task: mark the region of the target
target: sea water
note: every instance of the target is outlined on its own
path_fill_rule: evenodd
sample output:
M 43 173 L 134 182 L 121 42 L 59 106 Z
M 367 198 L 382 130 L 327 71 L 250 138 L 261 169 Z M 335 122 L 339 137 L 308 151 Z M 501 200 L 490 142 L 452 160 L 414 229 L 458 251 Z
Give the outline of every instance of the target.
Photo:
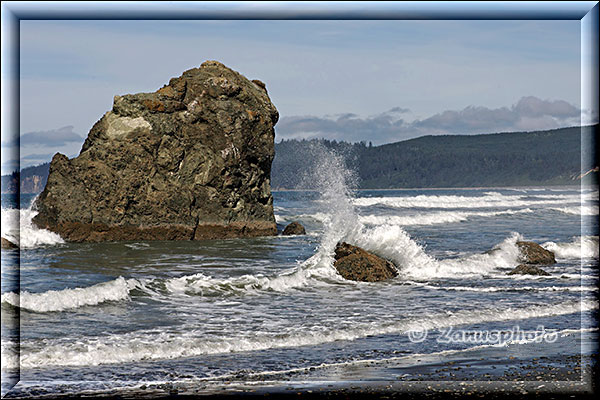
M 220 390 L 236 379 L 260 385 L 262 376 L 328 365 L 355 365 L 367 360 L 382 360 L 443 352 L 466 352 L 482 343 L 439 341 L 439 336 L 450 328 L 509 331 L 516 327 L 527 332 L 539 329 L 563 335 L 597 329 L 591 315 L 597 309 L 598 251 L 598 188 L 580 186 L 521 188 L 379 190 L 352 191 L 354 181 L 340 157 L 330 154 L 310 175 L 311 190 L 273 192 L 275 215 L 280 230 L 290 221 L 299 221 L 306 226 L 307 235 L 202 241 L 157 241 L 102 243 L 65 243 L 57 234 L 36 228 L 30 221 L 37 211 L 29 206 L 34 196 L 23 196 L 20 211 L 3 196 L 2 211 L 2 236 L 19 243 L 21 251 L 2 250 L 2 392 L 6 394 L 16 379 L 20 383 L 10 390 L 11 395 L 24 397 L 56 393 L 90 393 L 117 388 L 138 388 L 156 382 L 185 382 Z M 384 283 L 362 283 L 343 280 L 333 268 L 333 249 L 342 240 L 362 247 L 394 262 L 400 270 L 397 277 Z M 531 240 L 556 253 L 557 264 L 543 267 L 551 276 L 506 275 L 518 262 L 517 240 Z M 410 333 L 428 331 L 430 336 L 419 341 Z M 567 350 L 575 356 L 582 350 L 575 347 Z M 12 227 L 20 220 L 20 233 Z M 528 340 L 511 343 L 525 346 Z M 20 319 L 20 330 L 13 322 Z

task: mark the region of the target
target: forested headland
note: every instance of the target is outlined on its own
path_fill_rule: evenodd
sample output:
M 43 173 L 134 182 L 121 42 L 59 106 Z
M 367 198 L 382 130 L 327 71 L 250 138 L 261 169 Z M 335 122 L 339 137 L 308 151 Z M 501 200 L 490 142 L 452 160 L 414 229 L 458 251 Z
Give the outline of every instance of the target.
M 590 135 L 597 135 L 598 125 L 587 127 L 575 127 L 544 131 L 469 135 L 445 135 L 427 136 L 378 146 L 374 146 L 365 141 L 358 143 L 350 143 L 320 139 L 306 140 L 285 140 L 275 145 L 276 153 L 272 170 L 272 188 L 277 189 L 288 189 L 301 188 L 307 169 L 317 162 L 318 153 L 310 149 L 316 143 L 345 156 L 348 166 L 357 173 L 359 187 L 365 189 L 455 187 L 473 187 L 559 185 L 580 184 L 579 176 L 597 165 L 581 165 L 582 139 L 588 144 Z M 597 173 L 587 175 L 586 179 L 597 177 Z M 584 147 L 584 151 L 593 151 Z
M 468 135 L 432 135 L 373 147 L 368 141 L 356 143 L 323 139 L 301 140 L 283 140 L 275 145 L 275 158 L 272 165 L 271 185 L 274 190 L 289 189 L 301 189 L 306 184 L 305 179 L 310 169 L 317 164 L 322 153 L 314 151 L 315 145 L 326 148 L 344 156 L 347 166 L 356 174 L 358 187 L 365 189 L 457 187 L 535 186 L 548 185 L 575 185 L 581 183 L 580 176 L 596 167 L 593 163 L 582 165 L 582 152 L 587 156 L 583 158 L 596 162 L 594 154 L 585 154 L 595 151 L 595 147 L 586 144 L 594 143 L 598 133 L 598 125 L 584 127 L 574 127 L 543 131 Z M 49 163 L 25 168 L 20 173 L 21 193 L 36 193 L 42 190 L 46 182 Z M 19 174 L 2 176 L 2 193 L 14 192 Z M 584 181 L 597 183 L 598 171 L 586 174 Z

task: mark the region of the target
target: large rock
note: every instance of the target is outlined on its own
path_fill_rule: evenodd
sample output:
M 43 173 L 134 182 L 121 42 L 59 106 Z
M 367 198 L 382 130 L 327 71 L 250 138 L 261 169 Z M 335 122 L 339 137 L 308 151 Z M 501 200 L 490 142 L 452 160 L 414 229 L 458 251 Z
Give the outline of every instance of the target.
M 56 232 L 69 241 L 152 240 L 180 240 L 272 235 L 277 234 L 269 180 L 274 151 L 274 126 L 278 119 L 278 112 L 269 99 L 264 83 L 250 80 L 216 61 L 207 61 L 199 67 L 185 72 L 154 93 L 115 96 L 113 106 L 91 129 L 79 155 L 71 160 L 59 153 L 53 157 L 47 183 L 37 202 L 39 212 L 33 221 L 40 227 Z
M 18 245 L 8 240 L 3 237 L 1 237 L 1 248 L 4 249 L 18 249 Z
M 282 235 L 305 235 L 306 233 L 304 226 L 299 223 L 300 222 L 294 221 L 292 222 L 286 226 L 282 233 Z
M 520 257 L 519 261 L 526 264 L 552 264 L 556 263 L 555 257 L 554 253 L 545 249 L 538 244 L 533 242 L 525 241 L 517 241 L 516 244 L 520 251 Z
M 346 279 L 357 281 L 374 282 L 385 280 L 395 277 L 397 273 L 396 267 L 392 263 L 365 250 L 344 242 L 338 243 L 335 249 L 335 259 L 334 266 L 340 275 Z
M 524 275 L 530 275 L 549 276 L 550 274 L 535 265 L 521 264 L 508 273 L 508 275 L 517 275 L 515 274 Z

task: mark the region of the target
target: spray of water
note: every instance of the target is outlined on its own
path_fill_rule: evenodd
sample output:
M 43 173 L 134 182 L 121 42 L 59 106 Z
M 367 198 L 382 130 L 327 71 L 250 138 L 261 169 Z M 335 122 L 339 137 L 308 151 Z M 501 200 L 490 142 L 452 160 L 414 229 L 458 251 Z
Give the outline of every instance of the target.
M 324 232 L 319 249 L 319 253 L 331 253 L 338 241 L 363 228 L 352 202 L 358 179 L 356 174 L 346 166 L 345 156 L 325 147 L 322 143 L 316 142 L 310 145 L 308 158 L 314 161 L 300 181 L 304 189 L 313 190 L 320 194 L 320 211 L 324 216 Z
M 413 240 L 407 232 L 396 223 L 384 223 L 373 226 L 364 224 L 360 218 L 355 207 L 356 202 L 355 191 L 357 184 L 357 176 L 347 165 L 345 156 L 325 147 L 322 143 L 312 143 L 306 160 L 313 161 L 302 181 L 302 188 L 317 191 L 320 195 L 320 213 L 323 217 L 324 230 L 319 247 L 315 255 L 306 261 L 296 273 L 302 275 L 307 279 L 311 277 L 322 278 L 327 276 L 340 279 L 333 267 L 333 254 L 335 246 L 339 241 L 345 241 L 370 251 L 394 262 L 399 269 L 399 279 L 418 279 L 427 280 L 439 278 L 472 275 L 491 274 L 499 268 L 507 268 L 515 265 L 518 255 L 516 242 L 521 237 L 515 233 L 502 242 L 498 251 L 491 254 L 478 254 L 453 260 L 438 260 L 426 253 L 422 245 Z
M 52 245 L 64 243 L 63 239 L 56 233 L 43 229 L 38 228 L 32 221 L 33 218 L 38 212 L 36 205 L 37 197 L 32 200 L 31 205 L 27 208 L 2 208 L 1 214 L 2 216 L 2 229 L 1 236 L 18 245 L 21 249 L 32 248 L 47 245 Z

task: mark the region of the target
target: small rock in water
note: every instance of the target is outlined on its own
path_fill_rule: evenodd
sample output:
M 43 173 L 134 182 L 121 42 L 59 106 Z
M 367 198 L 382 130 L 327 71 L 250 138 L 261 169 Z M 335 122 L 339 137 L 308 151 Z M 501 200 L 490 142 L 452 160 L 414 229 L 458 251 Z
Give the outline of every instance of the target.
M 520 261 L 526 264 L 555 264 L 556 262 L 554 253 L 545 249 L 538 244 L 533 242 L 525 241 L 517 241 L 516 244 L 520 251 Z
M 1 248 L 4 249 L 17 249 L 18 247 L 16 244 L 2 237 L 1 240 Z
M 518 274 L 523 275 L 532 275 L 549 276 L 550 274 L 538 267 L 533 265 L 521 264 L 507 274 L 510 275 L 514 275 Z
M 304 226 L 299 223 L 300 222 L 295 221 L 290 223 L 290 224 L 286 226 L 282 233 L 284 235 L 302 235 L 306 234 L 306 232 Z
M 394 264 L 361 248 L 343 242 L 337 244 L 335 251 L 335 259 L 334 266 L 340 275 L 346 279 L 355 281 L 374 282 L 390 279 L 397 275 L 397 270 Z

